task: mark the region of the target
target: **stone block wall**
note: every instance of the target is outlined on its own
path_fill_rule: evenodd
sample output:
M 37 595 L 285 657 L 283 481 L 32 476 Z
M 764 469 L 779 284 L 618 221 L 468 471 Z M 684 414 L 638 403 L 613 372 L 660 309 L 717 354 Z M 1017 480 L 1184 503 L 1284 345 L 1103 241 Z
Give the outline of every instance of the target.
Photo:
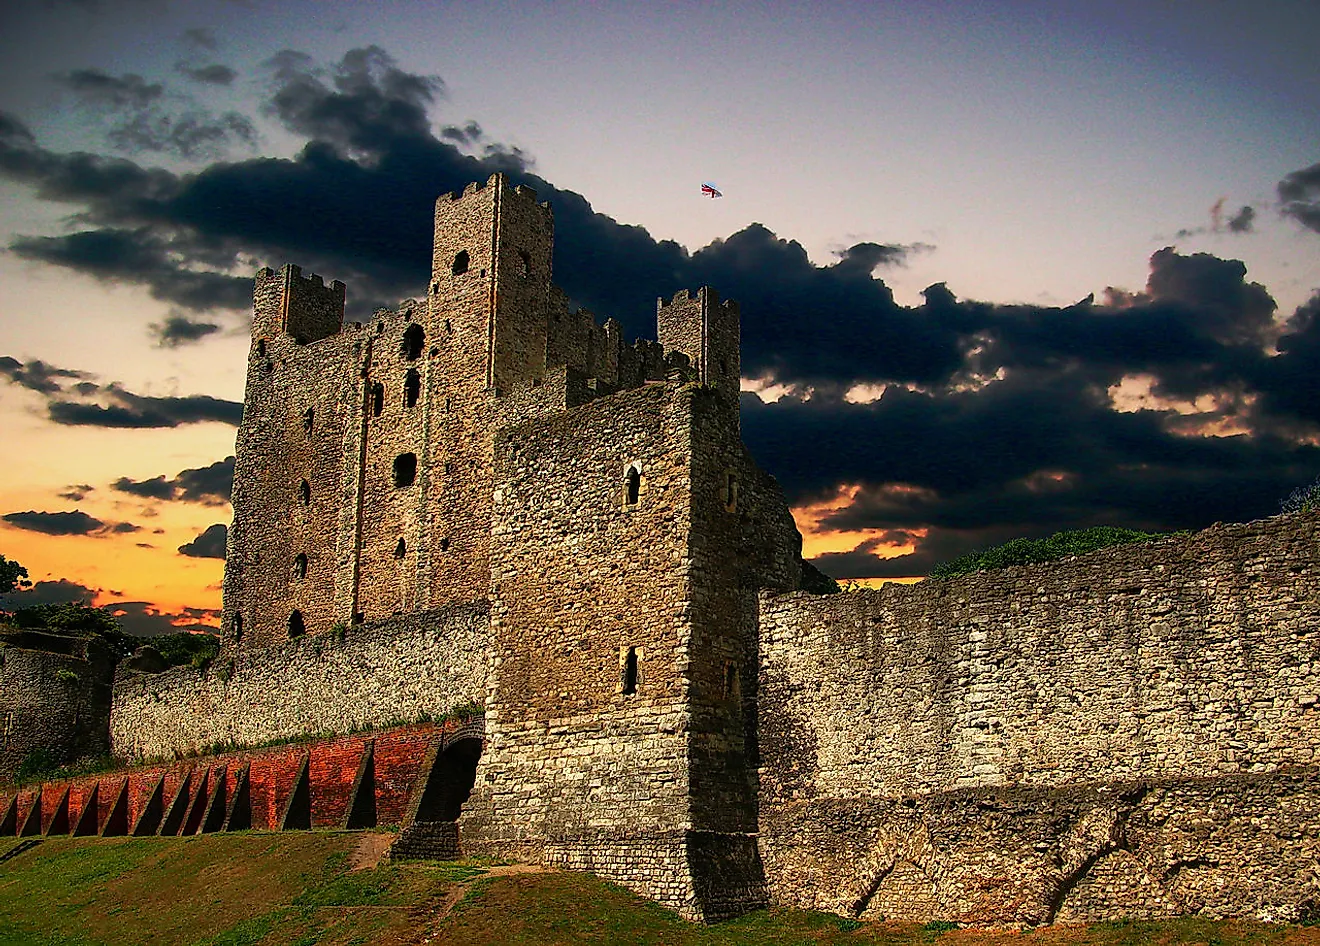
M 0 644 L 0 780 L 13 777 L 32 752 L 43 751 L 58 765 L 108 754 L 111 687 L 114 669 L 113 657 L 85 640 L 30 632 L 5 635 L 6 643 Z M 54 652 L 55 647 L 66 649 L 65 653 Z
M 1060 562 L 819 598 L 799 594 L 761 598 L 759 695 L 761 845 L 773 894 L 784 902 L 852 909 L 830 893 L 851 883 L 851 865 L 893 834 L 944 827 L 948 843 L 933 841 L 935 855 L 959 862 L 957 883 L 1006 890 L 1019 870 L 1024 890 L 979 904 L 911 858 L 892 873 L 890 901 L 939 904 L 933 915 L 993 923 L 1052 916 L 1049 889 L 1033 860 L 1030 835 L 1034 818 L 1048 835 L 1051 815 L 1076 786 L 1144 785 L 1164 799 L 1160 812 L 1188 858 L 1206 860 L 1204 885 L 1235 884 L 1246 890 L 1237 901 L 1170 887 L 1171 867 L 1151 865 L 1150 903 L 1174 903 L 1189 909 L 1279 917 L 1302 908 L 1282 875 L 1306 876 L 1309 840 L 1265 856 L 1270 832 L 1294 830 L 1302 840 L 1320 835 L 1314 781 L 1320 737 L 1320 515 L 1216 526 L 1198 534 L 1109 549 Z M 1124 910 L 1095 905 L 1124 899 L 1097 874 L 1067 908 L 1079 915 L 1147 908 L 1135 892 Z M 1101 871 L 1122 872 L 1133 862 L 1115 852 Z M 1147 890 L 1147 879 L 1128 870 L 1123 889 Z M 1228 803 L 1234 784 L 1247 793 L 1240 810 Z M 987 808 L 975 791 L 1006 790 Z M 1249 812 L 1259 804 L 1264 821 L 1254 827 Z M 1256 856 L 1266 874 L 1250 875 Z M 1210 834 L 1227 839 L 1212 851 Z M 838 858 L 820 853 L 832 843 Z
M 602 874 L 677 906 L 693 902 L 681 840 L 688 825 L 685 701 L 689 675 L 688 547 L 690 475 L 690 390 L 656 384 L 594 401 L 572 411 L 502 431 L 497 440 L 492 543 L 492 674 L 487 702 L 487 745 L 461 826 L 465 846 L 507 852 L 562 866 L 596 863 Z M 629 476 L 635 476 L 635 503 L 629 495 Z
M 115 756 L 148 759 L 195 753 L 214 745 L 250 745 L 264 741 L 325 733 L 340 733 L 418 719 L 420 713 L 440 717 L 458 705 L 478 703 L 485 699 L 489 640 L 488 612 L 483 602 L 415 614 L 385 622 L 349 627 L 343 634 L 308 637 L 261 649 L 226 651 L 203 672 L 186 666 L 149 675 L 121 669 L 115 680 L 111 741 Z

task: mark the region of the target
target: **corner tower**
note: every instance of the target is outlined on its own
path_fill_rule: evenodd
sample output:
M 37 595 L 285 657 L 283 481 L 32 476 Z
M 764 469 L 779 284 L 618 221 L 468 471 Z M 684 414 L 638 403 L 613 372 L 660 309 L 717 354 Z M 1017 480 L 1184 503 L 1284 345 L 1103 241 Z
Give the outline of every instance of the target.
M 494 174 L 483 187 L 472 183 L 460 194 L 442 195 L 436 203 L 432 274 L 429 295 L 433 321 L 444 332 L 458 336 L 468 369 L 452 376 L 475 380 L 497 394 L 508 391 L 516 382 L 539 380 L 545 373 L 554 218 L 548 203 L 536 203 L 536 192 L 524 186 L 510 186 L 504 174 Z

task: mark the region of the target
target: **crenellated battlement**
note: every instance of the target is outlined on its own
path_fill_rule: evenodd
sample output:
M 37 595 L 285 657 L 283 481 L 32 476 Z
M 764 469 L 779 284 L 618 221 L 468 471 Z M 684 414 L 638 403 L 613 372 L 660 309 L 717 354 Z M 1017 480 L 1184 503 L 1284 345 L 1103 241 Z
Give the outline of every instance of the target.
M 495 173 L 485 182 L 471 181 L 460 191 L 451 191 L 439 196 L 436 201 L 437 209 L 441 204 L 460 202 L 502 182 L 506 184 L 503 193 L 509 195 L 538 207 L 548 215 L 553 216 L 552 205 L 547 201 L 537 202 L 538 192 L 525 184 L 519 184 L 511 187 L 507 187 L 507 178 L 501 173 Z
M 304 276 L 301 267 L 295 264 L 286 264 L 278 272 L 266 266 L 256 273 L 252 331 L 254 339 L 270 339 L 282 334 L 292 335 L 299 344 L 313 342 L 337 333 L 342 328 L 346 301 L 346 285 L 337 279 L 326 286 L 322 275 L 311 273 Z

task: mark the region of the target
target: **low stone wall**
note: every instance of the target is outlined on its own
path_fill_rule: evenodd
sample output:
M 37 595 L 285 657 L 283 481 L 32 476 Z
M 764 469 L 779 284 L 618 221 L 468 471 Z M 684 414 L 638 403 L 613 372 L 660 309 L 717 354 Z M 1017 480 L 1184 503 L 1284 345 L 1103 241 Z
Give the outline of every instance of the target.
M 457 706 L 485 700 L 489 641 L 488 611 L 484 603 L 473 603 L 347 629 L 342 636 L 327 634 L 301 638 L 262 649 L 223 653 L 204 671 L 181 667 L 154 675 L 120 669 L 115 678 L 110 742 L 115 756 L 133 759 L 167 758 L 196 753 L 213 746 L 241 746 L 306 735 L 344 733 L 446 714 Z
M 77 652 L 63 653 L 12 645 L 0 647 L 0 780 L 14 777 L 30 753 L 42 751 L 57 765 L 105 755 L 109 750 L 110 685 L 114 666 L 112 657 L 95 649 L 88 655 L 85 641 L 56 638 Z M 30 634 L 26 637 L 41 637 L 45 635 Z

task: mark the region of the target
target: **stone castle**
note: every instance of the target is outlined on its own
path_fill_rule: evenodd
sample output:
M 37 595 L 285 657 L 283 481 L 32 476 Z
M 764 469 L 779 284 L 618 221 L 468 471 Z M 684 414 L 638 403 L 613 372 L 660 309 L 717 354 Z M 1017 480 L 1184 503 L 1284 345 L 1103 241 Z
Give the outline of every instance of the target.
M 657 304 L 657 342 L 624 343 L 618 323 L 573 310 L 551 280 L 552 210 L 499 175 L 437 201 L 429 294 L 361 324 L 344 323 L 345 288 L 289 267 L 257 273 L 244 417 L 238 435 L 220 658 L 208 668 L 147 673 L 127 662 L 115 672 L 107 729 L 115 755 L 145 763 L 114 783 L 101 779 L 0 796 L 0 835 L 63 830 L 166 834 L 243 827 L 403 824 L 395 853 L 486 854 L 599 873 L 695 918 L 714 920 L 773 902 L 860 916 L 1007 924 L 1194 913 L 1297 920 L 1320 916 L 1320 516 L 1277 517 L 1031 567 L 847 594 L 801 559 L 801 539 L 777 485 L 750 458 L 739 435 L 739 308 L 707 287 Z M 19 653 L 0 668 L 11 705 L 5 752 L 30 746 L 12 720 L 38 705 L 22 694 L 49 691 L 51 668 Z M 323 737 L 309 749 L 260 750 L 259 745 L 303 734 Z M 162 762 L 219 745 L 230 748 L 207 763 Z

